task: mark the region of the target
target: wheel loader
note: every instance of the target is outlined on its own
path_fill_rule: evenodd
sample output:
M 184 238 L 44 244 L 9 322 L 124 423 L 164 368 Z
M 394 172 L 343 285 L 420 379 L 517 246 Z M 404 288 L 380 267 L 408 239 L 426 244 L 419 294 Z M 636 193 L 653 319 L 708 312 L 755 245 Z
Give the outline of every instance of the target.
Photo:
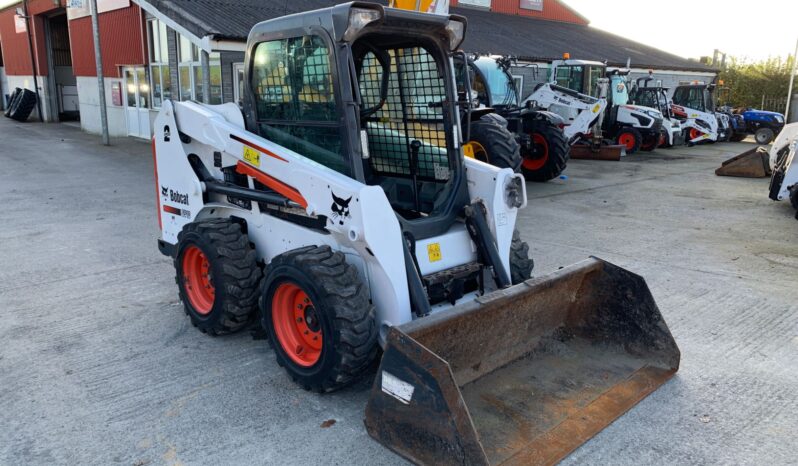
M 565 170 L 569 156 L 569 144 L 562 128 L 566 123 L 559 115 L 542 109 L 522 106 L 519 92 L 509 71 L 513 61 L 512 57 L 490 56 L 472 56 L 465 54 L 454 57 L 458 80 L 458 88 L 469 89 L 464 101 L 468 113 L 464 115 L 468 143 L 465 147 L 467 156 L 472 154 L 478 159 L 501 167 L 509 165 L 505 162 L 509 157 L 503 156 L 502 145 L 491 151 L 497 140 L 507 140 L 507 136 L 502 137 L 497 126 L 507 128 L 506 133 L 517 141 L 520 148 L 518 166 L 511 168 L 519 168 L 528 181 L 545 182 L 558 177 Z M 491 127 L 495 135 L 490 137 Z
M 364 420 L 371 437 L 417 464 L 528 464 L 557 462 L 670 378 L 678 369 L 680 353 L 642 277 L 595 257 L 543 277 L 530 278 L 532 263 L 515 227 L 518 213 L 528 202 L 522 175 L 465 157 L 452 56 L 465 38 L 466 19 L 456 15 L 421 14 L 368 3 L 353 2 L 261 22 L 251 30 L 247 46 L 243 111 L 235 104 L 212 106 L 191 102 L 165 102 L 155 122 L 153 145 L 161 237 L 158 248 L 173 259 L 179 296 L 193 325 L 212 336 L 230 333 L 251 325 L 264 328 L 278 362 L 298 385 L 310 391 L 332 392 L 366 375 L 375 377 Z M 372 363 L 381 351 L 382 357 L 375 375 Z

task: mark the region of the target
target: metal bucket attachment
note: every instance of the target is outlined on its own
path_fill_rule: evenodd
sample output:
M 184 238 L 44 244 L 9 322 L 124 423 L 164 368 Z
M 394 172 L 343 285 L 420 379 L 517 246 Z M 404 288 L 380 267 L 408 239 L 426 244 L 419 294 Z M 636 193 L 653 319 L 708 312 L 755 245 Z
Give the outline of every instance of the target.
M 575 144 L 571 146 L 570 153 L 570 158 L 574 159 L 591 160 L 620 161 L 622 156 L 625 155 L 625 146 L 619 145 L 602 145 L 596 149 L 587 144 Z
M 418 464 L 442 465 L 551 464 L 559 461 L 669 379 L 678 370 L 680 354 L 643 278 L 599 259 L 593 258 L 568 268 L 486 296 L 475 301 L 391 329 L 384 354 L 366 410 L 366 426 L 370 435 L 393 451 Z
M 771 171 L 769 163 L 769 155 L 765 147 L 758 147 L 749 150 L 722 163 L 722 166 L 715 171 L 716 176 L 724 176 L 754 178 L 763 178 L 771 175 Z

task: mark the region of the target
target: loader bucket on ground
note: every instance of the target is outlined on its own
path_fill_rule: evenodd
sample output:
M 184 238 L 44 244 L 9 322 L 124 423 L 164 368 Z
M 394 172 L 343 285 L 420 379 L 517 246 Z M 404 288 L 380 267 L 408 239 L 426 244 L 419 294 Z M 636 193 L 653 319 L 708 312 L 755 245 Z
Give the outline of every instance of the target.
M 386 347 L 366 410 L 366 426 L 370 436 L 414 463 L 436 465 L 555 464 L 665 382 L 678 370 L 680 353 L 642 277 L 594 257 L 546 277 L 536 278 L 477 300 L 391 329 Z
M 625 154 L 625 146 L 619 145 L 603 145 L 599 148 L 597 150 L 586 144 L 574 144 L 570 150 L 570 158 L 574 159 L 593 160 L 620 161 L 621 157 Z
M 749 150 L 722 163 L 722 166 L 718 168 L 715 172 L 717 176 L 745 177 L 750 178 L 762 178 L 770 176 L 771 172 L 769 162 L 769 156 L 765 147 L 759 147 Z

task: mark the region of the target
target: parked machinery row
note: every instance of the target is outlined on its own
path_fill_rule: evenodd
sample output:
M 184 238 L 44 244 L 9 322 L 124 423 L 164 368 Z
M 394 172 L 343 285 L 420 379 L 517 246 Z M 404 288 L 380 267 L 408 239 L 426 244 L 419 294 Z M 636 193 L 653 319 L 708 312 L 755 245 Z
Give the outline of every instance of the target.
M 519 65 L 512 57 L 467 55 L 463 54 L 456 60 L 461 102 L 465 110 L 464 121 L 474 138 L 466 148 L 466 154 L 502 167 L 509 166 L 523 173 L 528 181 L 546 181 L 560 176 L 570 157 L 585 153 L 594 155 L 580 158 L 619 159 L 622 153 L 629 154 L 639 151 L 651 151 L 657 148 L 743 140 L 751 133 L 759 144 L 768 144 L 776 137 L 784 124 L 784 117 L 780 114 L 749 109 L 742 111 L 734 110 L 728 106 L 716 107 L 714 93 L 717 86 L 696 81 L 680 83 L 669 98 L 669 89 L 654 81 L 653 73 L 632 83 L 629 69 L 608 70 L 605 62 L 573 60 L 566 53 L 562 60 L 553 60 L 547 81 L 537 85 L 531 95 L 523 98 L 510 71 L 514 67 L 532 67 L 537 74 L 537 65 Z M 487 148 L 499 146 L 485 141 L 489 125 L 504 126 L 507 136 L 503 139 L 513 139 L 520 150 L 517 156 L 503 153 L 513 148 L 506 145 L 493 153 Z M 491 134 L 501 138 L 502 129 L 494 129 Z

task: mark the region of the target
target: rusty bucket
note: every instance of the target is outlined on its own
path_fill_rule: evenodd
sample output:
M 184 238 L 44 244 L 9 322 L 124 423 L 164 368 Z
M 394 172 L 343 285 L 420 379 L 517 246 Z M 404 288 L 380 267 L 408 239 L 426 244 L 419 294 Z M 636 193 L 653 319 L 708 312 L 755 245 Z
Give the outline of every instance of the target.
M 734 157 L 723 162 L 721 166 L 715 172 L 717 176 L 723 176 L 753 178 L 762 178 L 771 176 L 772 172 L 770 167 L 768 150 L 764 147 L 758 147 L 746 151 L 741 154 Z
M 392 450 L 417 464 L 442 465 L 555 464 L 659 387 L 678 370 L 680 354 L 643 278 L 602 260 L 593 258 L 545 277 L 538 278 L 392 329 L 366 410 L 366 427 L 371 436 Z

